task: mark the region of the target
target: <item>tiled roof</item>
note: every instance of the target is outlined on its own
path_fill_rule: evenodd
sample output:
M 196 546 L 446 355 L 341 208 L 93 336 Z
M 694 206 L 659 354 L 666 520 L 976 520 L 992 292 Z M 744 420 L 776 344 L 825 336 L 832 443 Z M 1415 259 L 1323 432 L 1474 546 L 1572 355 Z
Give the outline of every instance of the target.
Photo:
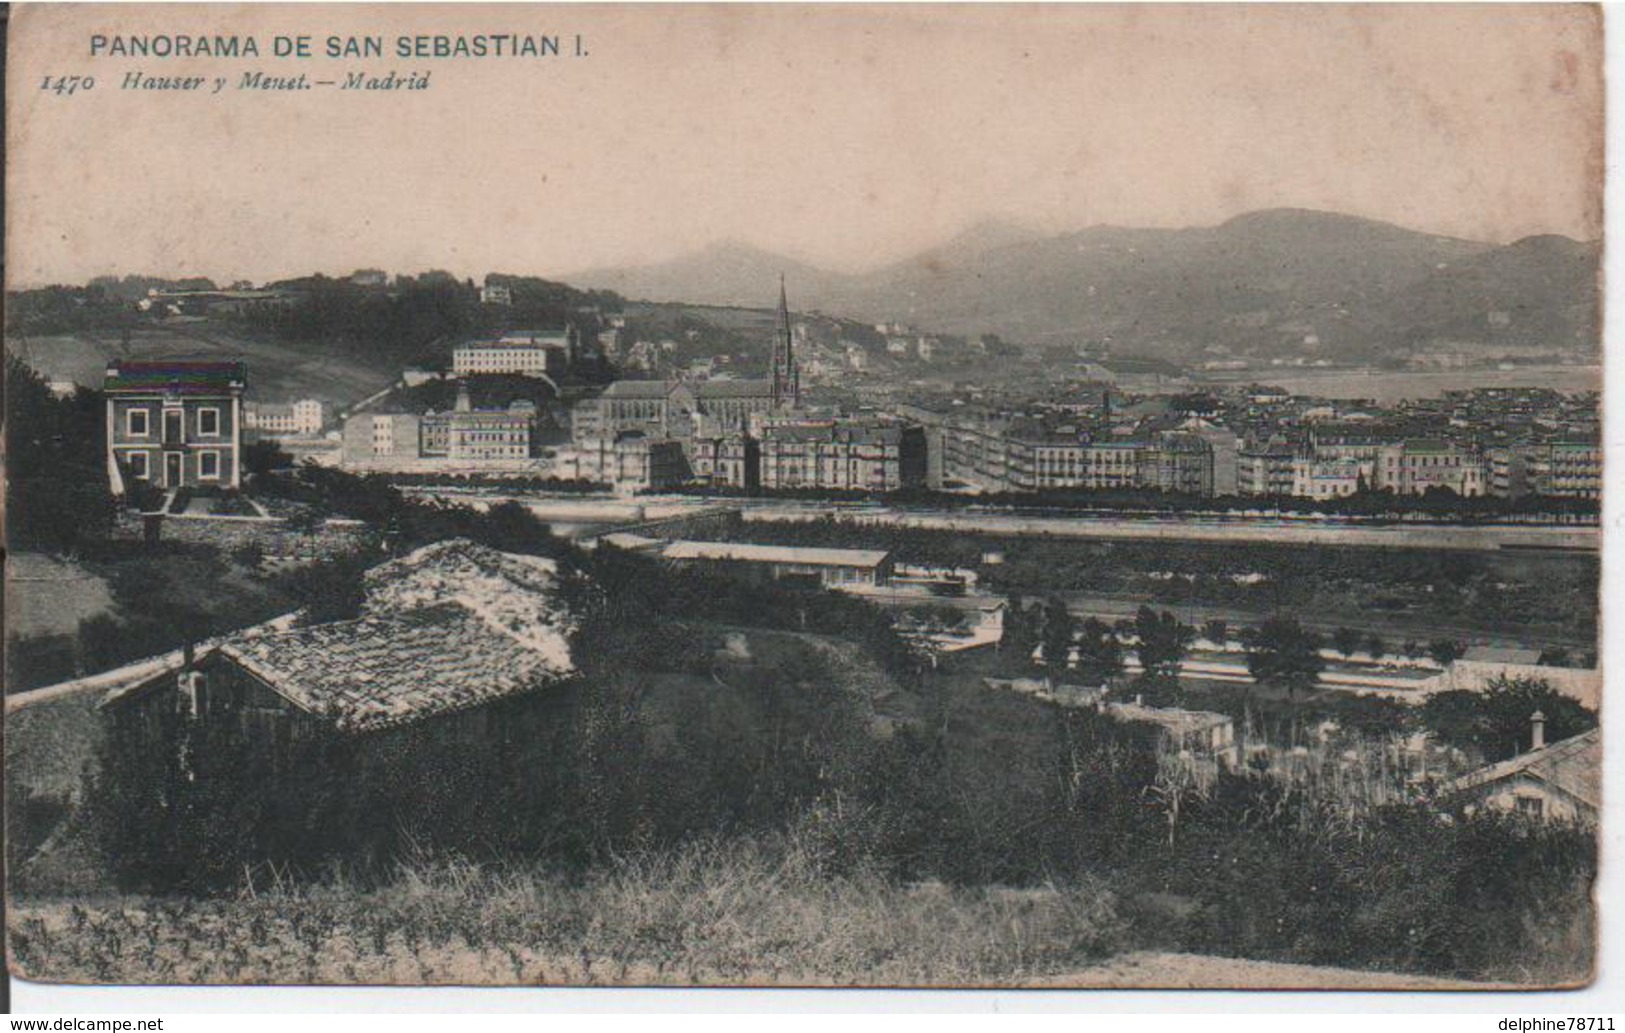
M 303 710 L 332 718 L 341 730 L 360 731 L 398 724 L 465 708 L 561 680 L 575 672 L 568 641 L 576 626 L 573 613 L 560 595 L 558 567 L 549 559 L 497 551 L 460 538 L 432 544 L 367 571 L 362 618 L 254 636 L 234 636 L 219 649 Z
M 104 390 L 120 392 L 129 391 L 153 392 L 158 391 L 181 394 L 220 394 L 242 389 L 246 381 L 246 363 L 231 361 L 181 360 L 155 361 L 128 361 L 116 360 L 108 366 Z
M 369 615 L 385 615 L 453 601 L 546 656 L 559 671 L 572 669 L 567 639 L 575 627 L 574 615 L 561 597 L 557 564 L 545 558 L 496 551 L 465 539 L 451 539 L 427 546 L 367 571 L 365 612 Z
M 1482 787 L 1516 775 L 1524 775 L 1548 783 L 1594 809 L 1601 806 L 1601 729 L 1593 729 L 1542 749 L 1531 751 L 1468 774 L 1450 783 L 1446 791 L 1451 794 Z
M 463 709 L 552 683 L 568 672 L 558 670 L 546 656 L 462 605 L 444 604 L 403 613 L 324 624 L 276 634 L 227 641 L 219 650 L 304 711 L 330 718 L 343 731 L 366 731 Z

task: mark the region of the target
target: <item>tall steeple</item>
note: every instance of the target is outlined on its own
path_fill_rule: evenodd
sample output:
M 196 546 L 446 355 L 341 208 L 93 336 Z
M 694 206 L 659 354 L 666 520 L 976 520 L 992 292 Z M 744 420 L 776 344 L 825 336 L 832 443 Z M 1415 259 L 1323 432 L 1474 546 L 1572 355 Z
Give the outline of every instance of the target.
M 771 364 L 772 392 L 772 401 L 774 409 L 799 407 L 799 372 L 793 356 L 793 338 L 788 309 L 784 278 L 781 272 L 780 279 L 780 296 L 775 323 Z

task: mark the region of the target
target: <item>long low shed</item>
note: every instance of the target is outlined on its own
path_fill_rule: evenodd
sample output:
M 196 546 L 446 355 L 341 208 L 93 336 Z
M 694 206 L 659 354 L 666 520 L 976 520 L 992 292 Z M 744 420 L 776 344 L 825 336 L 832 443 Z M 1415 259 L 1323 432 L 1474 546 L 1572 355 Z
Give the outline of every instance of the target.
M 888 551 L 785 546 L 742 543 L 691 541 L 675 541 L 666 546 L 662 554 L 667 561 L 686 564 L 747 565 L 762 567 L 772 578 L 815 578 L 826 587 L 858 584 L 879 585 L 889 580 L 894 562 Z

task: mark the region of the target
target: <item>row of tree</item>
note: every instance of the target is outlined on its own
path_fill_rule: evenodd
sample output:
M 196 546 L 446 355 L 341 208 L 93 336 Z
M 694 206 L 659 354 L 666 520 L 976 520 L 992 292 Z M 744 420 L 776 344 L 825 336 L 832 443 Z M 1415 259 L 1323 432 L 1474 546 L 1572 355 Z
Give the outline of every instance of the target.
M 1001 647 L 1024 666 L 1039 658 L 1046 667 L 1059 667 L 1087 684 L 1103 684 L 1125 673 L 1125 652 L 1133 651 L 1142 670 L 1133 682 L 1133 691 L 1152 706 L 1171 706 L 1185 703 L 1178 672 L 1197 635 L 1197 628 L 1182 623 L 1171 613 L 1142 606 L 1134 617 L 1112 625 L 1091 616 L 1079 623 L 1058 597 L 1031 605 L 1017 596 L 1011 598 Z M 1420 708 L 1420 726 L 1436 734 L 1442 742 L 1494 761 L 1530 748 L 1532 714 L 1542 713 L 1550 742 L 1569 738 L 1596 726 L 1596 713 L 1542 679 L 1504 676 L 1493 679 L 1483 691 L 1445 691 L 1431 694 Z M 1248 669 L 1255 684 L 1283 690 L 1289 703 L 1313 689 L 1325 667 L 1322 636 L 1290 617 L 1276 616 L 1240 633 Z M 1442 666 L 1462 655 L 1461 643 L 1439 639 L 1425 649 Z M 1337 650 L 1347 656 L 1362 642 L 1358 633 L 1341 628 L 1332 636 Z M 1209 621 L 1201 631 L 1214 643 L 1226 642 L 1231 629 L 1222 621 Z M 1383 655 L 1381 640 L 1374 637 L 1365 645 L 1373 657 Z M 1407 642 L 1407 655 L 1420 655 L 1423 647 Z
M 1124 673 L 1126 648 L 1133 651 L 1141 669 L 1136 688 L 1156 701 L 1178 696 L 1179 670 L 1197 636 L 1197 628 L 1179 621 L 1172 613 L 1142 605 L 1134 617 L 1113 625 L 1091 616 L 1080 623 L 1058 596 L 1032 605 L 1015 594 L 1010 598 L 1001 648 L 1025 665 L 1037 656 L 1045 665 L 1070 670 L 1087 683 L 1100 684 Z M 1291 617 L 1277 616 L 1241 633 L 1249 670 L 1256 683 L 1284 689 L 1290 697 L 1313 688 L 1325 664 L 1320 636 Z M 1230 630 L 1223 622 L 1209 622 L 1205 630 L 1215 642 L 1225 642 Z

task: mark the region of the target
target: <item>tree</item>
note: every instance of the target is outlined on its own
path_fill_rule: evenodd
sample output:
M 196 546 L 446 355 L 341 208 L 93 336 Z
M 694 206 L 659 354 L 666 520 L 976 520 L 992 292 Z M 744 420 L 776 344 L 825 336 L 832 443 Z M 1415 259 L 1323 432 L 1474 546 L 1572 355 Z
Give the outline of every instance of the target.
M 327 515 L 325 510 L 314 506 L 302 508 L 291 513 L 284 518 L 284 524 L 288 529 L 302 534 L 311 535 L 315 533 L 325 526 Z
M 1481 692 L 1458 690 L 1430 694 L 1422 708 L 1422 721 L 1443 742 L 1464 750 L 1476 750 L 1489 762 L 1505 759 L 1531 747 L 1532 717 L 1537 711 L 1545 718 L 1545 738 L 1548 743 L 1558 742 L 1596 727 L 1596 713 L 1557 691 L 1544 679 L 1499 677 L 1492 679 Z
M 250 571 L 257 571 L 265 561 L 264 549 L 257 542 L 249 541 L 231 550 L 230 555 L 234 563 Z
M 242 451 L 242 460 L 244 472 L 252 476 L 265 476 L 276 470 L 292 467 L 294 463 L 292 455 L 282 449 L 278 441 L 270 439 L 263 439 L 245 446 Z
M 1037 623 L 1023 598 L 1018 594 L 1012 594 L 1009 598 L 1000 648 L 1008 651 L 1021 665 L 1029 664 L 1039 643 Z
M 1333 634 L 1333 640 L 1334 648 L 1346 658 L 1351 656 L 1359 647 L 1361 639 L 1359 633 L 1353 629 L 1345 627 L 1338 627 Z
M 359 615 L 366 598 L 364 576 L 367 562 L 364 558 L 351 556 L 321 562 L 297 568 L 285 576 L 285 588 L 306 610 L 305 623 L 316 624 L 352 619 Z
M 1044 604 L 1042 636 L 1043 657 L 1046 664 L 1058 667 L 1063 670 L 1067 667 L 1069 660 L 1076 628 L 1075 623 L 1064 602 L 1058 597 L 1053 596 Z
M 1370 633 L 1365 640 L 1364 649 L 1371 659 L 1376 660 L 1386 654 L 1387 644 L 1377 633 Z
M 82 389 L 69 398 L 56 398 L 39 375 L 18 357 L 7 353 L 5 368 L 6 529 L 10 544 L 72 554 L 85 544 L 108 537 L 115 509 L 107 473 L 104 440 L 105 405 L 98 394 Z
M 1154 707 L 1182 707 L 1186 699 L 1182 684 L 1177 677 L 1154 673 L 1142 675 L 1134 684 L 1135 695 L 1143 704 Z
M 1455 660 L 1460 658 L 1466 652 L 1463 644 L 1458 641 L 1446 639 L 1436 639 L 1428 645 L 1428 654 L 1442 667 L 1448 666 Z
M 1091 617 L 1085 620 L 1077 636 L 1078 670 L 1080 677 L 1088 684 L 1101 684 L 1121 673 L 1123 668 L 1122 646 L 1114 630 L 1101 620 Z
M 1293 618 L 1278 616 L 1270 618 L 1246 637 L 1248 670 L 1256 682 L 1285 688 L 1291 698 L 1300 690 L 1306 691 L 1314 686 L 1326 663 L 1319 653 L 1320 644 L 1318 636 L 1304 628 Z
M 553 537 L 550 526 L 518 502 L 510 500 L 490 508 L 474 530 L 475 539 L 486 545 L 501 551 L 528 554 L 554 555 L 559 551 L 557 540 Z
M 1490 754 L 1499 746 L 1512 745 L 1512 752 L 1529 747 L 1532 732 L 1531 717 L 1538 710 L 1545 718 L 1545 738 L 1548 743 L 1558 742 L 1596 727 L 1597 715 L 1572 698 L 1561 694 L 1545 679 L 1498 676 L 1489 681 L 1483 692 L 1483 702 L 1488 721 L 1489 738 L 1486 744 L 1486 753 Z
M 1203 635 L 1210 642 L 1221 647 L 1227 643 L 1229 635 L 1229 628 L 1226 621 L 1217 618 L 1207 620 L 1203 627 Z
M 1141 606 L 1137 612 L 1133 628 L 1138 640 L 1136 651 L 1145 675 L 1177 679 L 1181 664 L 1195 635 L 1194 629 L 1181 623 L 1168 611 L 1155 612 L 1149 606 Z
M 1572 666 L 1572 657 L 1569 649 L 1561 646 L 1553 646 L 1543 650 L 1537 661 L 1541 665 L 1547 666 L 1564 667 Z

